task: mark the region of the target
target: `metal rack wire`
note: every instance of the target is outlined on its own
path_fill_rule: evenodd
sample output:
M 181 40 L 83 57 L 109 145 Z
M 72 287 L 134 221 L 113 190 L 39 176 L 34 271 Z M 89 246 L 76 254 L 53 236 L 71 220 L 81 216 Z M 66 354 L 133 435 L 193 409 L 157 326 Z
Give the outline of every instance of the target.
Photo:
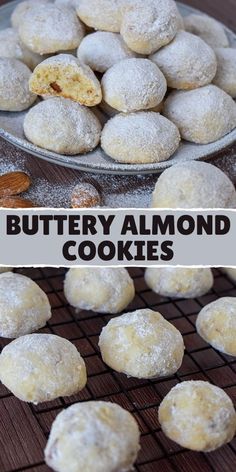
M 109 369 L 102 361 L 98 347 L 98 337 L 102 328 L 111 317 L 83 311 L 78 314 L 67 304 L 63 292 L 64 269 L 43 268 L 21 270 L 20 272 L 33 278 L 48 295 L 52 306 L 53 315 L 46 328 L 40 331 L 60 335 L 72 341 L 80 351 L 86 362 L 88 373 L 88 382 L 86 388 L 77 395 L 69 398 L 63 398 L 36 406 L 25 404 L 16 399 L 4 386 L 0 386 L 0 472 L 23 471 L 46 472 L 50 470 L 43 462 L 43 452 L 53 419 L 62 409 L 78 401 L 97 399 L 103 399 L 116 402 L 131 412 L 136 417 L 142 433 L 141 440 L 141 449 L 135 469 L 139 472 L 197 472 L 201 471 L 228 472 L 236 472 L 236 437 L 231 443 L 216 451 L 208 454 L 196 453 L 183 449 L 164 436 L 158 423 L 157 414 L 159 403 L 172 387 L 182 380 L 197 379 L 207 380 L 223 388 L 231 397 L 236 405 L 236 359 L 217 352 L 203 341 L 196 332 L 195 327 L 196 316 L 202 306 L 222 296 L 236 296 L 236 286 L 218 270 L 214 270 L 215 282 L 213 289 L 208 295 L 192 300 L 172 300 L 160 297 L 148 289 L 143 278 L 143 270 L 139 268 L 130 270 L 136 287 L 136 296 L 129 308 L 130 310 L 148 307 L 159 311 L 180 330 L 184 337 L 186 349 L 183 365 L 176 375 L 169 378 L 152 381 L 130 379 Z M 1 348 L 9 341 L 1 339 L 0 344 Z

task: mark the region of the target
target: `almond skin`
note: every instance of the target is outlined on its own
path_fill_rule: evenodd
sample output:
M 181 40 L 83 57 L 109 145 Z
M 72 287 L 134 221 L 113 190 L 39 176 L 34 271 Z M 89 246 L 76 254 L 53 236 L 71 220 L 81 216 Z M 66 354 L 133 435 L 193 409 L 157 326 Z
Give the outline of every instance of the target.
M 10 196 L 17 195 L 28 190 L 31 184 L 31 181 L 29 177 L 26 173 L 22 172 L 11 172 L 0 176 L 0 197 L 5 197 Z
M 0 208 L 29 208 L 36 207 L 37 205 L 31 201 L 20 197 L 15 197 L 14 196 L 10 197 L 0 198 Z

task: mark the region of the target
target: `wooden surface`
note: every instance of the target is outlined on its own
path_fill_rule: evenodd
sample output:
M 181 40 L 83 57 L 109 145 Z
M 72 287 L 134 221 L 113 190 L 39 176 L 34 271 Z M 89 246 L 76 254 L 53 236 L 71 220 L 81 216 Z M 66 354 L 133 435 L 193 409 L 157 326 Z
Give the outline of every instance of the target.
M 44 206 L 42 195 L 44 187 L 46 193 L 52 195 L 51 199 L 46 199 L 45 205 L 48 206 L 70 206 L 70 192 L 74 185 L 82 181 L 88 181 L 94 183 L 101 192 L 104 198 L 104 204 L 107 206 L 126 206 L 128 201 L 128 206 L 139 206 L 139 201 L 135 201 L 129 198 L 132 193 L 138 190 L 151 194 L 157 179 L 157 175 L 143 176 L 141 181 L 139 177 L 126 176 L 106 177 L 99 177 L 94 174 L 88 174 L 49 164 L 37 158 L 20 151 L 16 151 L 12 146 L 0 139 L 0 173 L 2 173 L 10 168 L 21 170 L 26 170 L 32 177 L 36 190 L 32 189 L 31 198 L 35 197 L 36 203 Z M 184 3 L 202 10 L 216 18 L 224 23 L 232 29 L 236 31 L 236 0 L 185 0 Z M 234 162 L 236 154 L 236 144 L 224 152 L 212 162 L 229 174 L 232 180 L 236 183 L 236 166 Z M 57 198 L 53 198 L 53 194 L 57 193 L 60 194 L 59 204 L 56 205 Z M 146 201 L 142 194 L 140 201 L 140 206 L 145 206 Z M 127 194 L 127 198 L 120 198 L 120 196 Z M 108 198 L 111 193 L 115 198 Z M 0 4 L 7 3 L 2 0 L 0 0 Z M 60 186 L 62 186 L 62 190 L 60 193 Z M 37 183 L 40 179 L 40 185 Z
M 189 380 L 203 380 L 208 381 L 222 388 L 232 399 L 236 407 L 236 359 L 219 353 L 204 342 L 196 332 L 195 324 L 196 316 L 203 306 L 222 296 L 236 296 L 236 286 L 222 274 L 218 270 L 214 271 L 215 280 L 213 289 L 206 295 L 193 300 L 171 300 L 157 295 L 146 287 L 143 275 L 143 270 L 138 268 L 129 270 L 136 288 L 136 297 L 127 310 L 150 308 L 158 311 L 182 333 L 186 349 L 182 365 L 177 374 L 172 377 L 150 381 L 129 378 L 110 369 L 103 363 L 98 346 L 98 338 L 102 329 L 112 317 L 82 310 L 79 314 L 66 303 L 63 292 L 64 270 L 43 268 L 45 269 L 25 269 L 22 273 L 33 278 L 48 295 L 52 308 L 52 316 L 47 325 L 41 332 L 52 333 L 69 339 L 79 350 L 85 361 L 88 373 L 88 382 L 85 389 L 75 396 L 44 403 L 37 406 L 24 403 L 14 397 L 4 386 L 0 384 L 0 472 L 47 472 L 51 470 L 44 464 L 43 452 L 53 420 L 62 409 L 78 401 L 101 400 L 116 402 L 133 414 L 138 421 L 141 432 L 141 448 L 135 468 L 135 472 L 236 472 L 236 438 L 229 444 L 209 454 L 196 453 L 185 450 L 167 438 L 163 433 L 158 422 L 158 406 L 170 389 L 180 381 Z M 0 351 L 9 341 L 0 337 Z

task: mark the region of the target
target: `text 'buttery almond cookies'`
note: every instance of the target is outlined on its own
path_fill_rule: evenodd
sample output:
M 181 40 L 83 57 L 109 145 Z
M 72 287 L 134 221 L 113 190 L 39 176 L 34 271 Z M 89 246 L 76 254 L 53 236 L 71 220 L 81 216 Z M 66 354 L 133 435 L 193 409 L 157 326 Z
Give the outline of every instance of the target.
M 56 96 L 68 98 L 88 107 L 96 106 L 102 101 L 102 95 L 100 83 L 91 69 L 77 58 L 70 54 L 61 54 L 49 58 L 39 64 L 35 69 L 30 79 L 29 84 L 30 90 L 37 95 L 46 96 Z

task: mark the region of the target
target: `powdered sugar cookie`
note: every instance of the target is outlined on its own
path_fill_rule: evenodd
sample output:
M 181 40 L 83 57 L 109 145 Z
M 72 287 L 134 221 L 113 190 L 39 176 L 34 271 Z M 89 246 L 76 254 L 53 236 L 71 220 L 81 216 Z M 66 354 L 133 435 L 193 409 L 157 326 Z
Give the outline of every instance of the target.
M 134 52 L 130 50 L 123 40 L 120 34 L 114 33 L 100 31 L 87 35 L 82 41 L 77 52 L 77 56 L 86 64 L 91 67 L 92 70 L 104 73 L 111 67 L 120 61 L 129 58 L 138 56 Z
M 102 81 L 102 85 L 103 99 L 108 105 L 117 110 L 124 113 L 131 112 L 153 108 L 161 103 L 166 93 L 167 86 L 165 77 L 157 66 L 147 59 L 142 59 L 130 58 L 119 62 L 109 69 L 104 75 Z
M 104 31 L 113 32 L 120 32 L 122 13 L 122 0 L 79 0 L 79 1 L 76 7 L 76 10 L 79 17 L 86 25 L 95 29 Z
M 85 363 L 74 345 L 66 339 L 50 334 L 30 334 L 19 338 L 13 341 L 4 348 L 0 356 L 0 378 L 3 384 L 20 400 L 37 404 L 41 402 L 50 401 L 62 396 L 70 396 L 77 393 L 85 387 L 87 379 Z
M 111 118 L 118 114 L 120 112 L 109 105 L 103 100 L 102 101 L 99 105 L 99 107 L 102 111 L 104 113 L 109 117 Z M 155 107 L 148 110 L 158 113 L 161 113 L 163 110 L 164 105 L 164 101 L 163 101 Z
M 236 356 L 236 297 L 223 297 L 205 306 L 200 312 L 196 321 L 196 326 L 198 334 L 208 343 L 216 349 L 231 356 Z
M 213 85 L 209 85 L 195 90 L 187 91 L 177 91 L 170 94 L 165 103 L 163 114 L 177 126 L 183 139 L 192 142 L 200 144 L 206 144 L 216 141 L 226 135 L 236 127 L 236 105 L 232 98 L 221 89 Z
M 211 83 L 216 74 L 217 66 L 216 57 L 214 52 L 202 39 L 184 31 L 179 31 L 172 42 L 149 57 L 161 70 L 165 76 L 169 87 L 179 89 L 194 89 Z
M 177 150 L 180 142 L 180 137 L 177 127 L 156 112 L 139 112 L 138 113 L 120 114 L 114 117 L 108 121 L 102 131 L 101 144 L 103 149 L 110 157 L 119 162 L 134 163 L 138 164 L 165 161 Z
M 118 313 L 125 309 L 133 299 L 135 294 L 134 284 L 128 272 L 125 268 L 110 268 L 104 267 L 102 268 L 80 268 L 70 269 L 67 273 L 64 287 L 65 295 L 69 303 L 73 306 L 80 309 L 90 310 L 101 313 L 109 313 L 113 314 Z
M 65 51 L 72 50 L 78 47 L 84 36 L 84 28 L 73 9 L 65 7 L 61 7 L 48 3 L 41 5 L 35 6 L 26 13 L 19 26 L 19 36 L 23 43 L 31 50 L 39 54 L 49 54 L 61 51 Z
M 26 1 L 19 2 L 16 6 L 11 16 L 11 23 L 13 27 L 17 30 L 19 27 L 26 14 L 31 8 L 36 6 L 38 5 L 45 4 L 50 2 L 50 0 L 24 0 Z
M 75 8 L 79 1 L 80 0 L 55 0 L 55 5 L 62 6 L 70 7 Z
M 0 275 L 0 336 L 7 338 L 15 338 L 36 331 L 45 326 L 47 321 L 51 318 L 51 308 L 47 296 L 35 282 L 29 278 L 19 274 L 10 272 L 7 268 L 8 272 Z
M 197 451 L 210 452 L 224 445 L 232 440 L 235 434 L 236 426 L 236 413 L 231 399 L 223 390 L 207 382 L 201 381 L 186 381 L 177 385 L 166 395 L 159 408 L 159 419 L 162 429 L 166 436 L 183 447 Z
M 140 448 L 139 443 L 140 435 L 138 425 L 136 421 L 131 414 L 116 404 L 102 401 L 92 401 L 75 404 L 65 410 L 59 414 L 53 424 L 45 452 L 45 458 L 46 462 L 50 467 L 58 472 L 75 472 L 84 471 L 109 472 L 114 471 L 127 472 L 133 469 L 133 465 L 135 461 Z
M 124 8 L 121 26 L 121 34 L 124 40 L 130 49 L 138 53 L 147 55 L 153 53 L 170 42 L 175 36 L 180 27 L 182 20 L 176 4 L 173 0 L 145 0 L 145 2 L 138 0 L 128 2 L 127 8 Z
M 214 48 L 221 47 L 229 47 L 229 41 L 226 33 L 223 26 L 217 21 L 215 19 L 205 15 L 192 14 L 184 18 L 184 24 L 185 30 L 198 36 L 202 38 L 209 45 Z
M 177 164 L 166 170 L 161 174 L 158 180 L 153 194 L 152 207 L 157 208 L 236 208 L 236 192 L 233 184 L 229 178 L 218 168 L 208 163 L 195 161 L 191 161 Z
M 185 268 L 173 267 L 157 268 L 151 267 L 146 269 L 145 276 L 145 280 L 149 288 L 150 288 L 156 293 L 164 297 L 177 298 L 192 298 L 199 297 L 207 293 L 212 288 L 214 281 L 212 271 L 207 268 Z
M 65 98 L 69 98 L 79 103 L 90 107 L 95 106 L 101 102 L 102 98 L 101 86 L 93 71 L 86 65 L 72 55 L 66 54 L 60 54 L 47 59 L 37 66 L 30 79 L 29 86 L 31 91 L 37 95 L 56 96 L 60 96 Z
M 88 152 L 95 148 L 99 144 L 101 129 L 101 124 L 94 114 L 88 109 L 79 105 L 79 104 L 70 100 L 59 98 L 51 98 L 39 103 L 29 111 L 24 120 L 24 131 L 27 139 L 36 145 L 41 147 L 61 154 L 72 155 Z
M 128 376 L 139 378 L 150 379 L 172 375 L 177 372 L 181 365 L 184 353 L 184 346 L 183 339 L 180 333 L 176 328 L 163 318 L 161 314 L 148 309 L 141 309 L 112 319 L 103 329 L 99 339 L 99 345 L 103 360 L 107 365 L 118 372 L 124 373 Z
M 215 51 L 217 59 L 218 64 L 217 71 L 216 75 L 213 81 L 214 84 L 223 90 L 231 96 L 231 97 L 236 98 L 236 49 L 232 48 L 216 48 Z
M 37 97 L 30 92 L 28 83 L 31 73 L 30 69 L 24 64 L 20 61 L 16 59 L 6 58 L 0 58 L 0 110 L 7 111 L 22 111 L 28 108 L 33 104 Z
M 0 31 L 0 57 L 5 57 L 18 59 L 24 63 L 32 70 L 43 60 L 43 57 L 38 54 L 34 53 L 25 47 L 23 43 L 21 42 L 17 31 L 12 28 L 7 28 Z

